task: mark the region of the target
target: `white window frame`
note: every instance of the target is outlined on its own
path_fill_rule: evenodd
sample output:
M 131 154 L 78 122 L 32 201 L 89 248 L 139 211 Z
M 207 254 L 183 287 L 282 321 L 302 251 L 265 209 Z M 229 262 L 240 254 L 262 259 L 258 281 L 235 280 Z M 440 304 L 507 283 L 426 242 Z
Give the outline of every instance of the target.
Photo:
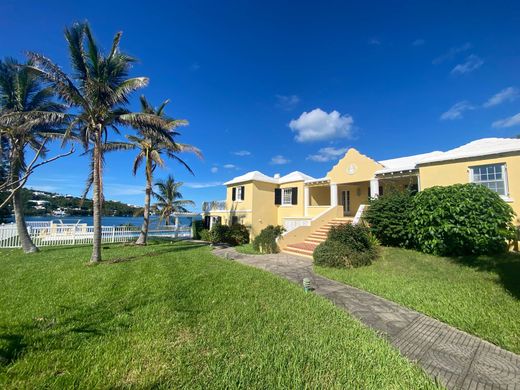
M 236 188 L 235 195 L 235 201 L 238 202 L 242 202 L 242 186 L 238 186 L 234 188 Z
M 281 205 L 284 206 L 292 206 L 292 188 L 282 188 L 281 201 Z M 286 198 L 286 194 L 288 194 L 288 201 Z
M 492 163 L 488 164 L 485 164 L 474 166 L 469 167 L 469 177 L 470 183 L 480 184 L 483 182 L 476 182 L 474 178 L 474 171 L 476 168 L 480 168 L 488 166 L 494 166 L 498 165 L 501 166 L 502 179 L 504 184 L 504 195 L 498 194 L 502 199 L 506 201 L 511 202 L 512 200 L 509 196 L 509 187 L 508 182 L 507 167 L 506 163 Z

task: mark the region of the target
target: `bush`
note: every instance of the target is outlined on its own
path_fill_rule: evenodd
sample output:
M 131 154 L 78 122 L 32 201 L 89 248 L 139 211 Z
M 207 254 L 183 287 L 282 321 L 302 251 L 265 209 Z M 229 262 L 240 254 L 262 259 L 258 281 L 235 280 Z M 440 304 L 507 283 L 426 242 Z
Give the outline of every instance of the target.
M 500 198 L 498 194 L 481 185 L 473 184 L 457 184 L 450 186 L 429 188 L 419 193 L 413 198 L 410 216 L 412 222 L 410 228 L 412 238 L 417 249 L 427 253 L 439 255 L 464 255 L 493 254 L 507 251 L 507 241 L 513 237 L 514 232 L 512 222 L 514 213 L 510 206 Z
M 229 232 L 228 243 L 232 245 L 243 245 L 249 243 L 249 231 L 246 226 L 245 226 L 241 224 L 235 224 L 233 225 L 232 225 Z
M 371 233 L 369 228 L 360 224 L 344 224 L 332 227 L 328 234 L 327 240 L 319 245 L 315 250 L 313 256 L 315 264 L 333 267 L 341 267 L 352 268 L 366 265 L 370 265 L 373 261 L 379 257 L 379 247 L 377 239 Z
M 357 251 L 340 241 L 335 241 L 329 239 L 317 246 L 314 252 L 314 263 L 317 265 L 341 268 L 354 268 L 371 264 L 378 254 L 376 247 L 363 251 Z
M 208 229 L 204 229 L 204 221 L 200 220 L 195 220 L 194 223 L 192 231 L 193 231 L 194 239 L 202 239 L 201 234 L 202 230 L 206 230 Z
M 410 191 L 392 191 L 380 197 L 372 199 L 364 214 L 364 219 L 369 223 L 371 232 L 380 241 L 382 245 L 388 246 L 405 247 L 409 246 L 410 227 L 411 223 L 410 218 L 410 214 L 412 207 L 412 201 L 413 197 Z
M 209 232 L 209 241 L 213 244 L 224 243 L 228 243 L 229 239 L 230 227 L 226 225 L 223 225 L 219 223 L 215 223 L 212 227 Z
M 202 229 L 199 233 L 199 237 L 202 241 L 206 241 L 209 242 L 211 240 L 210 235 L 210 231 L 207 229 Z
M 279 253 L 279 248 L 276 241 L 282 235 L 285 230 L 282 226 L 276 225 L 278 226 L 269 225 L 261 231 L 259 235 L 254 239 L 253 244 L 253 248 L 261 253 Z

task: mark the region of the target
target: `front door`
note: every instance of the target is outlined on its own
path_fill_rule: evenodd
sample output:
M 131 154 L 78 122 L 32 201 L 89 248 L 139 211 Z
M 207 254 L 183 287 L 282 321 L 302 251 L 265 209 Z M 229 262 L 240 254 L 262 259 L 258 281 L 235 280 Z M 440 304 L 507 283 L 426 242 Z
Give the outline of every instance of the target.
M 350 191 L 348 190 L 346 191 L 342 191 L 342 202 L 344 210 L 344 215 L 346 216 L 350 214 Z

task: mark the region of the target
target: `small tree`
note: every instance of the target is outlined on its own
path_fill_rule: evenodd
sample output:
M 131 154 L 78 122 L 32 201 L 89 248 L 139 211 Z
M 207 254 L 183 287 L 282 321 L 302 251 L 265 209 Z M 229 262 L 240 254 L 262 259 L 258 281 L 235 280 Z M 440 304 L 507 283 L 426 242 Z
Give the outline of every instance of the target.
M 420 192 L 413 198 L 410 229 L 416 248 L 424 252 L 439 255 L 460 255 L 493 254 L 503 252 L 507 249 L 507 241 L 513 238 L 514 230 L 512 222 L 514 215 L 512 208 L 496 193 L 486 187 L 475 184 L 457 184 L 452 186 L 438 187 L 433 187 Z
M 179 189 L 184 184 L 181 182 L 175 182 L 174 178 L 170 175 L 166 180 L 160 180 L 155 183 L 157 191 L 152 194 L 159 201 L 154 205 L 160 215 L 160 219 L 165 221 L 166 226 L 170 224 L 170 218 L 173 213 L 184 212 L 189 212 L 186 208 L 188 206 L 194 206 L 194 202 L 191 200 L 187 200 L 183 199 L 183 196 Z

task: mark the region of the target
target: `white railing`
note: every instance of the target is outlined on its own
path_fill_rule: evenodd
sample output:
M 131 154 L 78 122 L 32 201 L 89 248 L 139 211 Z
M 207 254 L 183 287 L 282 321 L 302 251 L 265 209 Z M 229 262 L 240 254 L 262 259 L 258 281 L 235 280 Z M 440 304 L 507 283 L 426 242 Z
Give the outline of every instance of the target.
M 312 217 L 287 217 L 283 219 L 283 226 L 285 229 L 286 233 L 291 231 L 301 226 L 311 226 Z
M 61 225 L 53 224 L 49 224 L 46 226 L 37 226 L 39 227 L 28 226 L 28 232 L 36 246 L 72 245 L 91 244 L 93 241 L 93 227 L 82 224 L 65 224 Z M 102 226 L 102 243 L 108 243 L 125 242 L 135 240 L 139 235 L 141 229 L 124 226 Z M 192 229 L 188 226 L 177 227 L 176 226 L 149 230 L 148 237 L 186 238 L 192 238 Z M 9 224 L 0 226 L 0 248 L 17 248 L 21 246 L 15 224 Z
M 202 203 L 202 209 L 204 212 L 217 211 L 226 211 L 226 202 L 225 200 L 221 200 L 219 201 L 206 201 Z

